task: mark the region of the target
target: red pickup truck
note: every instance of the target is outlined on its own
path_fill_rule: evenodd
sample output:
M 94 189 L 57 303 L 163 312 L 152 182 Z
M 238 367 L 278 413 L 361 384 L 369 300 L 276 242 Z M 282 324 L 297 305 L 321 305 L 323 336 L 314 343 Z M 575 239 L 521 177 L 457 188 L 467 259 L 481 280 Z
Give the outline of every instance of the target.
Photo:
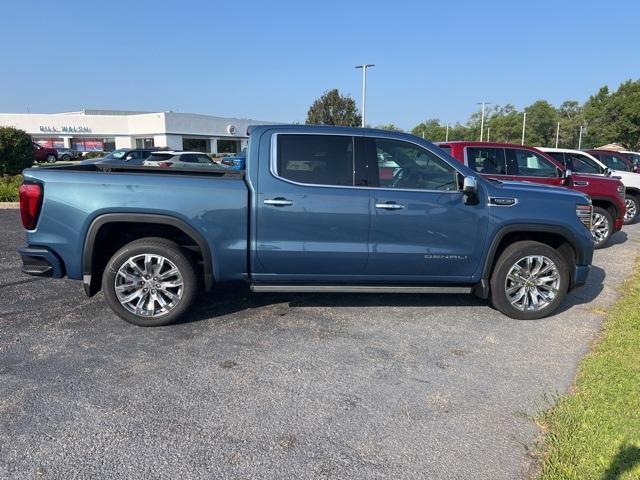
M 615 178 L 573 173 L 551 157 L 535 148 L 514 144 L 464 141 L 437 143 L 439 147 L 456 159 L 486 177 L 504 181 L 508 180 L 525 181 L 570 188 L 589 195 L 593 203 L 593 212 L 592 233 L 596 248 L 604 247 L 612 234 L 622 228 L 625 211 L 625 189 L 623 183 Z

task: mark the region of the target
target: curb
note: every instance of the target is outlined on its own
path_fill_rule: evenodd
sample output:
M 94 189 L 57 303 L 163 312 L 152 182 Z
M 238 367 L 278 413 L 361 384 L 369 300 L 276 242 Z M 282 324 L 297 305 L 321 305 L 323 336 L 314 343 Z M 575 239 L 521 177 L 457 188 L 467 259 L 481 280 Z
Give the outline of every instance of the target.
M 19 202 L 0 202 L 0 209 L 15 209 L 19 208 Z

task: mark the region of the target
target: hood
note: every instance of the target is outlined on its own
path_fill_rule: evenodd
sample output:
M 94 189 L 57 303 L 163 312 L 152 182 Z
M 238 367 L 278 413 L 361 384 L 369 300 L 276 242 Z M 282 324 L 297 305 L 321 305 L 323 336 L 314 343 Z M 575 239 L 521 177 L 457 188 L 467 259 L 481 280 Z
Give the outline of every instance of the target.
M 503 195 L 507 196 L 511 195 L 516 196 L 521 193 L 556 195 L 567 197 L 571 197 L 589 202 L 588 196 L 578 191 L 563 187 L 553 186 L 529 182 L 523 181 L 501 181 L 501 183 L 489 182 L 492 189 L 491 195 Z

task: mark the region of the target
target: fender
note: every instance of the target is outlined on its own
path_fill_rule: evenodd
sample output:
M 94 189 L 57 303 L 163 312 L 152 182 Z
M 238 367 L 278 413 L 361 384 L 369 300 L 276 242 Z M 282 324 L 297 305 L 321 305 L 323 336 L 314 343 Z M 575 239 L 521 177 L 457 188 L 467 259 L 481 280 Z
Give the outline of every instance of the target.
M 92 267 L 93 251 L 96 237 L 101 227 L 107 224 L 119 222 L 156 224 L 169 225 L 178 229 L 193 239 L 197 244 L 203 256 L 204 270 L 204 282 L 206 291 L 209 291 L 213 285 L 213 279 L 212 258 L 208 243 L 200 233 L 183 221 L 175 217 L 166 215 L 150 214 L 126 213 L 111 213 L 98 216 L 91 224 L 88 229 L 85 239 L 82 261 L 83 281 L 85 292 L 89 297 L 97 292 L 96 286 L 92 286 Z
M 566 227 L 558 225 L 532 224 L 520 223 L 503 226 L 498 230 L 492 241 L 486 257 L 482 273 L 482 279 L 487 280 L 490 276 L 491 270 L 498 246 L 502 240 L 507 234 L 515 232 L 532 232 L 553 233 L 561 235 L 573 248 L 577 255 L 576 264 L 581 265 L 587 264 L 588 260 L 584 258 L 583 252 L 580 243 L 571 230 Z
M 589 195 L 589 196 L 592 200 L 593 201 L 600 201 L 605 202 L 611 205 L 615 210 L 616 214 L 614 218 L 614 220 L 620 216 L 620 211 L 618 207 L 615 202 L 612 201 L 611 198 L 607 197 L 593 196 Z M 620 201 L 623 202 L 622 198 Z

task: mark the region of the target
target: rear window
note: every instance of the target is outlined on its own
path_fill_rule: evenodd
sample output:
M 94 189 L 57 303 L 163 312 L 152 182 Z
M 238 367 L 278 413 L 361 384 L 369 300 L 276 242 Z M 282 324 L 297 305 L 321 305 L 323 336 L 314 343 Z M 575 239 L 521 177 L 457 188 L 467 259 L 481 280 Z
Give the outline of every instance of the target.
M 438 145 L 438 147 L 446 153 L 450 155 L 451 155 L 451 147 L 447 145 Z
M 348 186 L 353 186 L 354 166 L 354 153 L 353 138 L 349 136 L 325 135 L 290 135 L 284 134 L 277 137 L 277 174 L 282 178 L 300 183 L 309 184 Z
M 171 158 L 174 154 L 160 153 L 153 153 L 145 160 L 150 161 L 157 162 L 166 161 Z
M 622 155 L 606 154 L 601 154 L 600 159 L 606 166 L 613 170 L 628 171 L 630 170 L 629 164 L 623 159 Z

